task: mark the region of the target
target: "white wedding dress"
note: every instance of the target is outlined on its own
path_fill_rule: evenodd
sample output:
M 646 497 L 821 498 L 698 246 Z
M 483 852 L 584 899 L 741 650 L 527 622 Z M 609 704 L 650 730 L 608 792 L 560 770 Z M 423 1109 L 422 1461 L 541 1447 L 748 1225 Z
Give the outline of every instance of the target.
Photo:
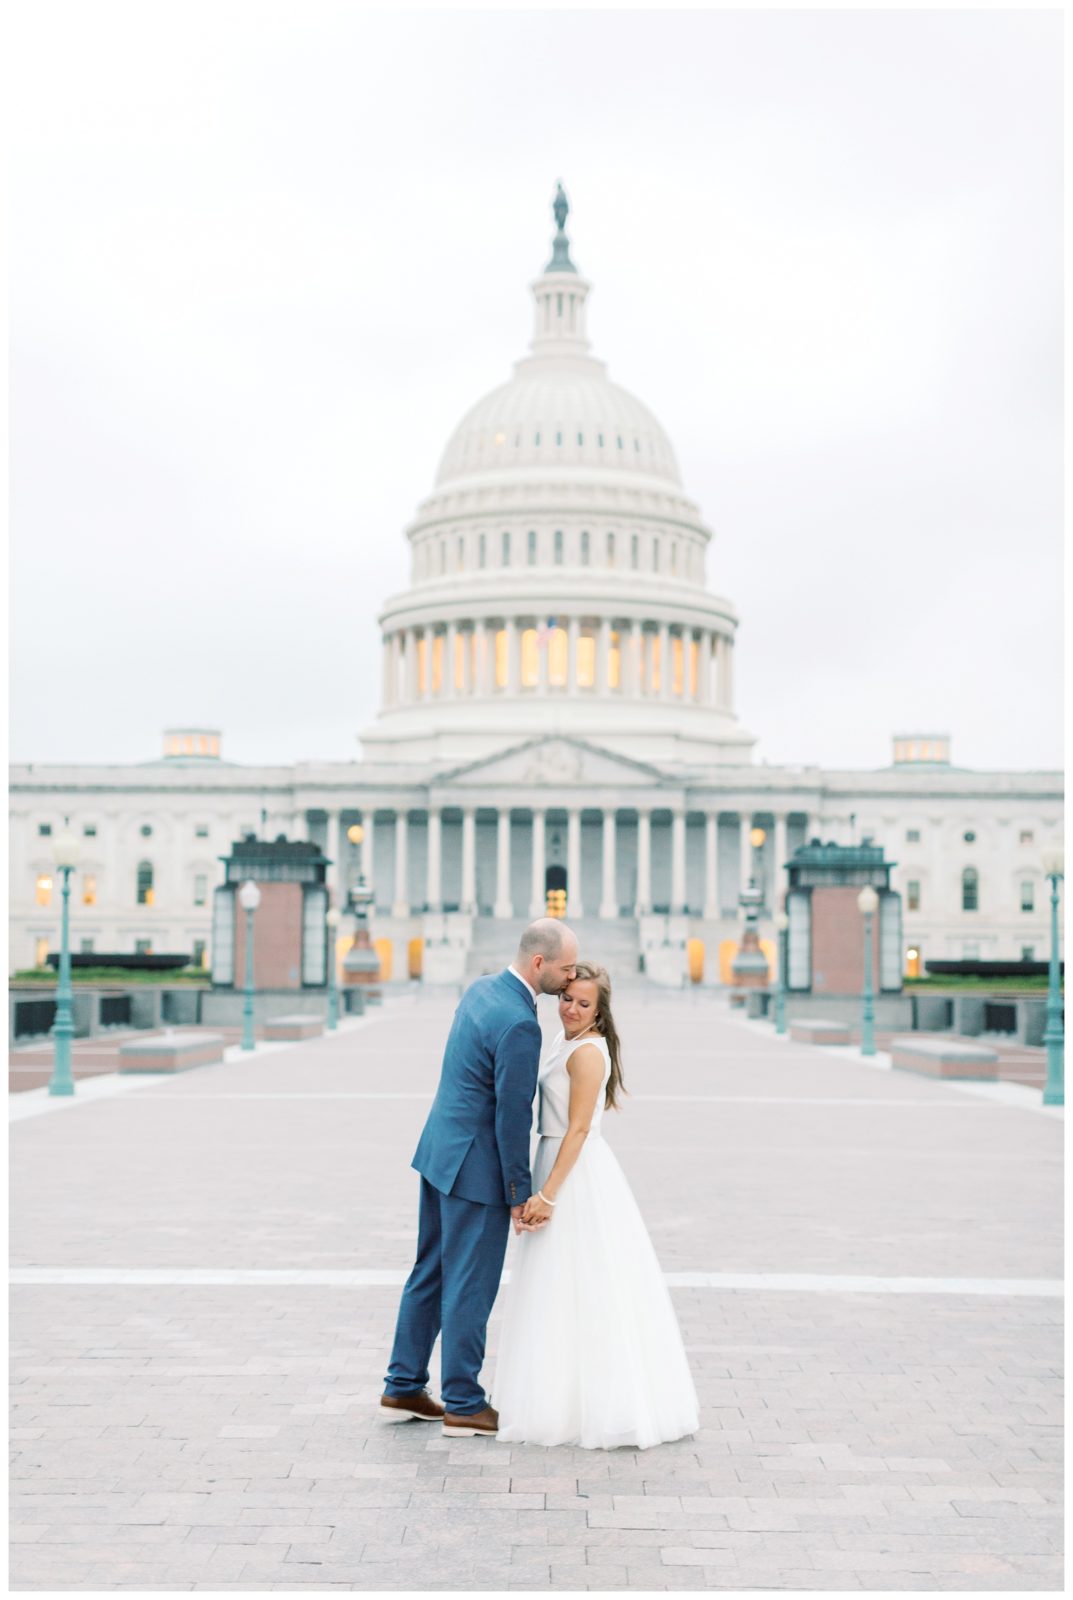
M 548 1177 L 567 1129 L 570 1083 L 565 1062 L 581 1043 L 596 1043 L 606 1059 L 603 1083 L 584 1146 L 558 1193 L 552 1218 L 543 1228 L 519 1236 L 509 1285 L 491 1402 L 499 1412 L 498 1440 L 609 1449 L 623 1445 L 644 1448 L 694 1433 L 699 1425 L 698 1401 L 668 1289 L 639 1210 L 618 1161 L 600 1134 L 610 1059 L 606 1042 L 596 1035 L 568 1042 L 560 1033 L 541 1066 L 539 1076 L 539 1144 L 533 1168 L 534 1194 Z

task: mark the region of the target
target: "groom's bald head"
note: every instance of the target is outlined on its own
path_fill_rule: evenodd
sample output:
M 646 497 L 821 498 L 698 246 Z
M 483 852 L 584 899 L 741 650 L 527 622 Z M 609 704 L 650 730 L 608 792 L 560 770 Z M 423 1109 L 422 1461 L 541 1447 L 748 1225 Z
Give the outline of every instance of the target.
M 519 946 L 516 964 L 518 970 L 538 993 L 559 994 L 573 978 L 578 954 L 578 941 L 572 930 L 558 919 L 545 917 L 534 921 L 523 932 Z

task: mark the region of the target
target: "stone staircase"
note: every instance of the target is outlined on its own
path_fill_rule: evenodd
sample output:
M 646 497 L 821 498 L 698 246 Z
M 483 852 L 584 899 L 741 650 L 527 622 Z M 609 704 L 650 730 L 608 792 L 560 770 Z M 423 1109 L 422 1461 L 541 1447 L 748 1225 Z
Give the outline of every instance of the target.
M 566 920 L 579 939 L 581 958 L 595 961 L 607 968 L 614 984 L 645 982 L 638 970 L 640 947 L 639 932 L 635 918 L 620 918 L 614 922 L 585 917 L 574 922 L 568 916 Z M 465 976 L 466 983 L 485 973 L 500 971 L 512 961 L 528 918 L 506 919 L 480 918 L 473 923 L 472 941 L 467 957 Z

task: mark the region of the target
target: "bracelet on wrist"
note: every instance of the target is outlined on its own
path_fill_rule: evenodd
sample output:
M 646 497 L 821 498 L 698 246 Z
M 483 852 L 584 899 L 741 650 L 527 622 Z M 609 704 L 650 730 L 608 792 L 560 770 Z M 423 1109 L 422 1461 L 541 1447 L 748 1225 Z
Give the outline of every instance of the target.
M 547 1204 L 553 1207 L 557 1204 L 557 1201 L 551 1199 L 545 1195 L 542 1190 L 537 1190 L 538 1197 Z

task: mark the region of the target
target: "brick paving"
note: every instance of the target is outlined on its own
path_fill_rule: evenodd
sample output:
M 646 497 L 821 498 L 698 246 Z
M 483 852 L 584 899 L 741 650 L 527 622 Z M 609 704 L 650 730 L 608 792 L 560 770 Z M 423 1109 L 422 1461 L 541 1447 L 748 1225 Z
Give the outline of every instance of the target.
M 666 1271 L 771 1275 L 756 1288 L 672 1287 L 703 1409 L 698 1435 L 648 1451 L 595 1452 L 445 1440 L 423 1424 L 382 1425 L 375 1411 L 399 1294 L 391 1284 L 190 1285 L 122 1282 L 125 1268 L 408 1269 L 415 1234 L 417 1179 L 406 1165 L 433 1089 L 451 1005 L 435 997 L 399 1001 L 333 1035 L 28 1117 L 12 1127 L 12 1261 L 17 1268 L 113 1268 L 114 1283 L 14 1285 L 12 1293 L 13 1590 L 209 1589 L 492 1590 L 1043 1590 L 1060 1588 L 1060 1301 L 1047 1293 L 1011 1293 L 1010 1279 L 1054 1280 L 1060 1273 L 1061 1118 L 1003 1102 L 774 1037 L 769 1026 L 734 1017 L 716 997 L 631 991 L 620 1002 L 630 1100 L 606 1130 L 636 1192 Z M 927 1293 L 844 1292 L 828 1277 L 929 1278 Z M 778 1274 L 812 1274 L 810 1289 L 779 1287 Z M 984 1293 L 961 1293 L 961 1279 L 989 1279 Z M 492 1317 L 489 1376 L 500 1324 Z

